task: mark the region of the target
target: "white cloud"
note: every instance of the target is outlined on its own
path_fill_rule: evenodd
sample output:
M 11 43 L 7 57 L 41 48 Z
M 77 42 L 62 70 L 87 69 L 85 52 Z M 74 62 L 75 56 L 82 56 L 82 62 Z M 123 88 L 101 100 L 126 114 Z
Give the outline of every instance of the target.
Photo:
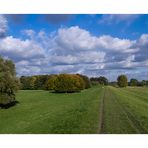
M 67 48 L 69 49 L 67 50 L 92 50 L 96 48 L 97 42 L 97 37 L 92 36 L 89 32 L 83 29 L 81 29 L 77 26 L 73 26 L 75 27 L 65 28 L 59 29 L 58 34 L 56 38 L 56 41 L 60 47 Z
M 0 38 L 5 36 L 6 32 L 8 28 L 7 23 L 7 19 L 4 17 L 5 16 L 0 14 Z
M 47 34 L 42 30 L 38 33 L 33 30 L 24 30 L 29 36 L 29 38 L 24 40 L 10 36 L 5 37 L 0 39 L 0 54 L 14 60 L 16 64 L 18 74 L 21 75 L 42 74 L 59 73 L 63 72 L 74 73 L 81 73 L 86 74 L 90 76 L 99 75 L 108 75 L 113 69 L 116 73 L 122 72 L 122 70 L 131 69 L 135 69 L 138 67 L 147 67 L 148 65 L 147 57 L 148 41 L 148 34 L 143 34 L 140 38 L 136 40 L 122 39 L 113 37 L 109 35 L 96 36 L 92 35 L 89 31 L 82 29 L 77 26 L 66 28 L 61 28 L 53 33 Z
M 36 57 L 40 58 L 38 57 L 44 57 L 44 50 L 41 45 L 36 42 L 32 40 L 26 39 L 27 40 L 22 40 L 17 38 L 11 37 L 13 36 L 10 36 L 0 39 L 0 53 L 4 55 L 4 56 L 8 55 L 7 56 L 15 58 L 24 59 L 24 58 L 27 59 Z

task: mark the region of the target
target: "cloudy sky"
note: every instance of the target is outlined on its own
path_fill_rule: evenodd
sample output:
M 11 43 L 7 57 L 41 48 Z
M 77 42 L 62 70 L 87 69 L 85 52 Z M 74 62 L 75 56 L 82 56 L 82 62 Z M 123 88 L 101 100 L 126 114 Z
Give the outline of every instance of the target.
M 18 76 L 25 75 L 47 74 L 64 73 L 80 73 L 90 76 L 105 76 L 112 80 L 116 80 L 116 77 L 120 74 L 126 74 L 130 78 L 136 78 L 140 80 L 144 79 L 148 79 L 148 15 L 102 15 L 65 15 L 0 15 L 0 55 L 6 58 L 11 59 L 15 62 Z

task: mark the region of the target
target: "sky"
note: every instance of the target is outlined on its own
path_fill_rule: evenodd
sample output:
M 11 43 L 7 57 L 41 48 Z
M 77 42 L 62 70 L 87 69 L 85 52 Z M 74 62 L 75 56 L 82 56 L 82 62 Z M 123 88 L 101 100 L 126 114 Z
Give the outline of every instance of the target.
M 148 15 L 130 14 L 83 14 L 79 15 L 73 14 L 25 14 L 21 15 L 17 14 L 10 15 L 0 14 L 0 56 L 4 57 L 4 58 L 13 60 L 16 66 L 17 76 L 28 75 L 48 74 L 71 73 L 78 73 L 93 77 L 106 76 L 111 81 L 116 80 L 118 75 L 125 74 L 130 78 L 135 78 L 139 80 L 148 79 Z

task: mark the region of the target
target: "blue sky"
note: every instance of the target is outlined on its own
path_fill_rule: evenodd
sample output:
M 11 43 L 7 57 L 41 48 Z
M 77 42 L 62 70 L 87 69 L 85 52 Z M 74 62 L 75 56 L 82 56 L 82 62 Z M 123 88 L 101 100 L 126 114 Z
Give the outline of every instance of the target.
M 136 78 L 140 80 L 144 79 L 148 79 L 148 15 L 137 15 L 139 14 L 131 15 L 128 14 L 124 15 L 120 14 L 114 15 L 110 14 L 88 15 L 73 15 L 71 14 L 67 15 L 63 14 L 59 15 L 42 15 L 34 14 L 20 15 L 17 14 L 13 15 L 0 15 L 0 55 L 13 60 L 15 62 L 18 75 L 46 74 L 61 73 L 65 72 L 70 73 L 81 73 L 90 76 L 98 76 L 103 75 L 107 77 L 111 80 L 115 80 L 119 74 L 127 74 L 129 78 Z

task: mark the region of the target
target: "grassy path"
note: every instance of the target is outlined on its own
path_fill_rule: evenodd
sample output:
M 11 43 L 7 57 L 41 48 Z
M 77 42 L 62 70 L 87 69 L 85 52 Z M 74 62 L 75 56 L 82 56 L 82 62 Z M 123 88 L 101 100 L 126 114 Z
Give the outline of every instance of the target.
M 104 125 L 102 131 L 102 133 L 125 133 L 123 132 L 128 133 L 136 133 L 136 132 L 133 126 L 126 115 L 123 109 L 117 101 L 114 95 L 110 89 L 108 88 L 106 88 L 106 91 L 104 99 Z
M 148 110 L 146 109 L 148 106 L 145 96 L 137 94 L 137 93 L 132 91 L 128 88 L 124 89 L 115 88 L 111 87 L 107 87 L 104 99 L 104 123 L 101 133 L 129 133 L 148 133 L 147 127 L 148 119 Z
M 107 89 L 103 89 L 103 92 L 101 97 L 100 106 L 100 110 L 99 123 L 98 133 L 101 134 L 102 132 L 102 131 L 104 124 L 104 104 L 105 94 L 105 90 Z

